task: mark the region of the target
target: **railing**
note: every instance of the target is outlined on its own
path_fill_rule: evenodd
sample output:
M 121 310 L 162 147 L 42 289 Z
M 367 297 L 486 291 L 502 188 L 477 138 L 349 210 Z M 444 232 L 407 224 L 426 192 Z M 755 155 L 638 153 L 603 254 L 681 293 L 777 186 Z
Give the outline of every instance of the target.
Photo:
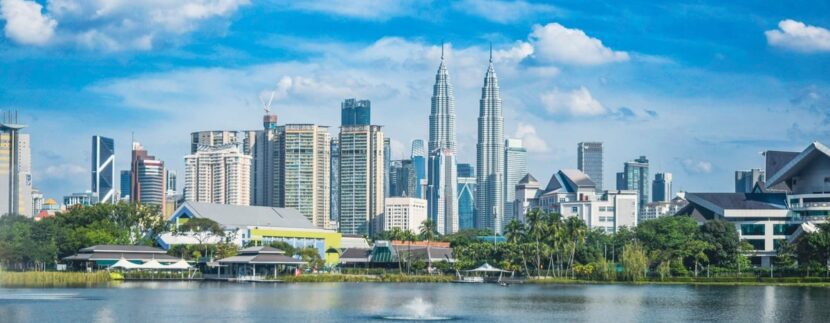
M 814 209 L 818 208 L 825 209 L 830 209 L 830 202 L 807 202 L 803 203 L 794 203 L 790 204 L 790 208 L 795 210 Z

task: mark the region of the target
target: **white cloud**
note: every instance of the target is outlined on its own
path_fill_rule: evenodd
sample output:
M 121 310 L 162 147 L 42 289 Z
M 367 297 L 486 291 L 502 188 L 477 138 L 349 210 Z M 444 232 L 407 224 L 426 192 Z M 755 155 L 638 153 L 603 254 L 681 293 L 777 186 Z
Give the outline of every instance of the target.
M 798 21 L 789 19 L 780 21 L 778 25 L 779 29 L 769 30 L 765 32 L 766 37 L 769 45 L 784 48 L 795 51 L 807 53 L 816 52 L 830 52 L 830 30 L 820 27 L 807 25 Z
M 317 12 L 358 19 L 371 20 L 378 20 L 382 21 L 399 16 L 405 16 L 414 13 L 414 7 L 420 2 L 411 0 L 388 1 L 384 0 L 364 0 L 360 1 L 348 0 L 329 0 L 307 1 L 292 1 L 278 1 L 278 5 L 286 7 L 290 9 L 313 12 Z
M 516 42 L 514 46 L 506 50 L 494 50 L 493 54 L 493 58 L 495 62 L 518 62 L 533 54 L 534 50 L 533 46 L 526 42 L 521 42 Z
M 535 57 L 542 61 L 576 65 L 595 65 L 629 60 L 629 54 L 623 51 L 616 51 L 604 46 L 600 40 L 589 36 L 584 31 L 577 29 L 569 29 L 557 23 L 550 23 L 544 26 L 534 25 L 529 38 L 535 49 Z
M 686 158 L 679 161 L 686 172 L 690 174 L 707 174 L 712 172 L 713 166 L 711 162 L 702 160 L 695 160 L 690 158 Z
M 456 10 L 478 16 L 487 20 L 503 24 L 515 22 L 528 17 L 543 14 L 555 13 L 557 9 L 551 5 L 530 3 L 523 1 L 479 0 L 462 0 L 453 5 Z
M 51 178 L 56 179 L 69 179 L 87 174 L 88 169 L 82 166 L 76 164 L 62 163 L 64 164 L 59 164 L 47 166 L 42 172 L 43 178 L 47 179 Z
M 520 122 L 517 126 L 516 132 L 512 137 L 522 139 L 523 145 L 528 151 L 533 152 L 545 152 L 549 151 L 548 146 L 544 139 L 539 136 L 536 129 L 533 125 L 522 123 Z
M 249 0 L 197 0 L 175 1 L 162 0 L 120 1 L 51 0 L 47 2 L 45 15 L 40 14 L 41 6 L 33 2 L 17 0 L 3 0 L 3 16 L 7 19 L 6 32 L 7 36 L 21 43 L 42 45 L 49 42 L 75 44 L 88 49 L 108 51 L 137 50 L 149 50 L 160 44 L 177 42 L 179 37 L 195 31 L 209 21 L 230 16 L 242 6 L 249 4 Z M 30 42 L 21 41 L 21 33 L 29 36 Z M 16 13 L 17 20 L 10 19 L 10 13 Z M 7 7 L 19 9 L 13 11 L 6 9 Z
M 52 38 L 58 24 L 56 20 L 48 16 L 41 13 L 42 7 L 40 4 L 33 1 L 19 0 L 0 0 L 0 14 L 6 22 L 4 31 L 6 36 L 18 43 L 22 44 L 39 46 L 47 44 Z
M 601 115 L 609 112 L 599 101 L 592 97 L 588 89 L 583 86 L 570 92 L 562 92 L 556 89 L 541 94 L 541 100 L 548 113 L 555 116 L 570 116 L 574 117 L 595 116 Z

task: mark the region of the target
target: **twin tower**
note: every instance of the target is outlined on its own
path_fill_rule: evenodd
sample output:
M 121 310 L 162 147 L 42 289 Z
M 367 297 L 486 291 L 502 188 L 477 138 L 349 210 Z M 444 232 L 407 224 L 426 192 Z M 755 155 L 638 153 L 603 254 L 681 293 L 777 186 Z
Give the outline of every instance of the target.
M 457 192 L 456 153 L 457 155 L 455 101 L 448 71 L 445 62 L 442 44 L 441 62 L 436 75 L 431 102 L 431 112 L 429 118 L 429 153 L 427 194 L 429 219 L 433 221 L 438 232 L 442 234 L 450 234 L 459 230 L 459 218 L 457 200 Z M 477 228 L 491 230 L 496 233 L 501 233 L 504 212 L 503 171 L 502 167 L 504 159 L 504 121 L 497 77 L 494 69 L 491 45 L 489 64 L 484 78 L 478 120 L 476 176 L 475 223 Z

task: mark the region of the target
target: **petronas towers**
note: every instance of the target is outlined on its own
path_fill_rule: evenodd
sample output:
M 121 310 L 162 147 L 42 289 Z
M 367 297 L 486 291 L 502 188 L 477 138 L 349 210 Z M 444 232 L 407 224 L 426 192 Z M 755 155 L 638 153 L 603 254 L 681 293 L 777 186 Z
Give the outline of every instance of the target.
M 502 111 L 502 105 L 497 78 L 492 61 L 492 48 L 491 48 L 489 65 L 485 75 L 480 103 L 478 126 L 477 161 L 476 226 L 481 229 L 487 229 L 501 233 L 504 208 L 503 179 L 502 168 L 503 164 L 504 122 Z
M 439 233 L 447 234 L 459 231 L 458 207 L 457 203 L 456 134 L 455 130 L 456 122 L 454 97 L 449 75 L 445 62 L 442 45 L 441 62 L 436 73 L 429 119 L 429 170 L 427 190 L 429 217 L 435 224 Z M 476 176 L 477 185 L 475 202 L 476 208 L 476 228 L 492 230 L 500 233 L 503 225 L 504 209 L 503 161 L 504 147 L 504 123 L 498 83 L 493 64 L 491 48 L 489 65 L 485 75 L 480 104 L 478 123 L 477 163 Z

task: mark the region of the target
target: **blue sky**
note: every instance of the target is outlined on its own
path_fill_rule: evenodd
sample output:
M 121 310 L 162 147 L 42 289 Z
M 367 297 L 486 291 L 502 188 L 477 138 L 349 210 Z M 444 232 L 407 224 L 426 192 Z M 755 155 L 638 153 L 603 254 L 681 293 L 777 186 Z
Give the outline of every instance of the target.
M 407 155 L 410 140 L 426 137 L 432 81 L 439 62 L 441 41 L 447 44 L 447 60 L 456 98 L 460 162 L 474 163 L 476 120 L 489 43 L 493 43 L 495 64 L 504 100 L 505 134 L 525 140 L 531 173 L 544 181 L 558 169 L 576 167 L 576 145 L 580 140 L 605 142 L 605 184 L 610 187 L 623 162 L 645 154 L 652 162 L 652 172 L 673 172 L 676 188 L 692 191 L 730 191 L 734 170 L 763 166 L 763 150 L 800 150 L 814 140 L 830 141 L 830 3 L 817 1 L 791 1 L 779 4 L 750 1 L 695 1 L 666 4 L 651 1 L 551 2 L 473 0 L 457 1 L 299 1 L 193 0 L 172 1 L 60 0 L 42 1 L 0 0 L 0 61 L 0 109 L 19 109 L 31 135 L 35 186 L 51 197 L 89 189 L 90 137 L 95 134 L 116 138 L 117 168 L 128 168 L 131 135 L 175 170 L 182 170 L 191 131 L 211 129 L 259 129 L 262 111 L 258 98 L 278 89 L 274 105 L 281 122 L 329 124 L 335 134 L 340 100 L 351 97 L 373 100 L 373 123 L 385 125 L 396 159 Z

